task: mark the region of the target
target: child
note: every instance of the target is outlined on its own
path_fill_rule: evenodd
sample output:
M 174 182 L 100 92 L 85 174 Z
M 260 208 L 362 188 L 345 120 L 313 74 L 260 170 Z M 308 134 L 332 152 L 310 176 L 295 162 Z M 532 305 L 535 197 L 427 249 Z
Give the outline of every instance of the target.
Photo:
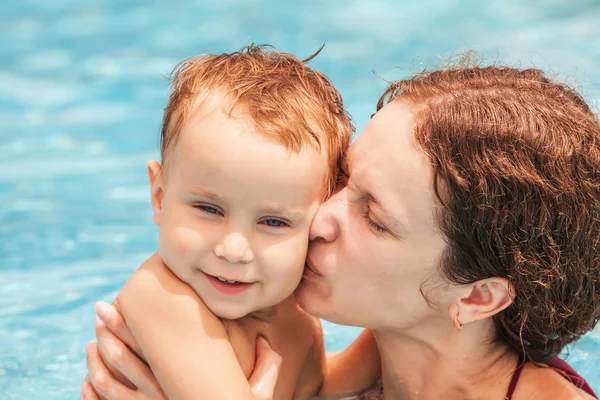
M 339 94 L 327 78 L 292 55 L 250 46 L 237 53 L 205 56 L 184 61 L 175 70 L 171 96 L 165 111 L 161 136 L 162 165 L 152 160 L 148 166 L 154 222 L 160 227 L 158 253 L 133 274 L 115 300 L 145 358 L 169 399 L 220 399 L 220 389 L 226 384 L 234 399 L 251 398 L 249 385 L 232 390 L 230 378 L 236 374 L 250 377 L 255 361 L 255 344 L 260 334 L 284 360 L 275 389 L 275 399 L 306 398 L 317 393 L 323 381 L 324 355 L 322 332 L 319 321 L 300 310 L 292 294 L 303 274 L 311 221 L 320 203 L 330 195 L 336 184 L 339 164 L 348 145 L 353 129 Z M 236 357 L 240 367 L 236 372 L 223 366 L 230 357 Z M 188 285 L 185 289 L 172 284 L 175 276 Z

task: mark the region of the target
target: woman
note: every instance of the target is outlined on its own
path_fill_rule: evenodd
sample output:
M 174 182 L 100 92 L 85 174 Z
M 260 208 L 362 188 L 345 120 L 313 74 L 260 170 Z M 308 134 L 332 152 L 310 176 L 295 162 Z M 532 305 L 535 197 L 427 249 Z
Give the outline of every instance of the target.
M 379 102 L 376 114 L 350 150 L 344 170 L 348 177 L 343 187 L 319 209 L 311 229 L 311 241 L 304 278 L 295 295 L 307 312 L 335 323 L 366 327 L 373 331 L 381 358 L 384 399 L 595 399 L 591 390 L 557 355 L 566 346 L 593 328 L 600 317 L 600 128 L 597 118 L 577 93 L 544 77 L 540 71 L 492 67 L 475 67 L 435 71 L 392 83 Z M 103 375 L 104 388 L 119 389 L 118 381 Z M 156 398 L 139 389 L 132 398 Z M 151 375 L 137 382 L 152 382 Z M 122 359 L 134 362 L 131 353 Z M 339 369 L 341 380 L 347 371 Z M 350 357 L 361 357 L 357 350 Z

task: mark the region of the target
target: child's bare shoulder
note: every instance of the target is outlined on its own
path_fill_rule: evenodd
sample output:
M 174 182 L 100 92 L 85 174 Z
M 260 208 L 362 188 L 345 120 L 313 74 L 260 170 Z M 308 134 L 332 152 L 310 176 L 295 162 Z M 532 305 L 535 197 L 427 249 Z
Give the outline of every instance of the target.
M 173 318 L 175 313 L 180 321 L 190 317 L 188 321 L 202 322 L 205 327 L 218 325 L 223 329 L 220 321 L 206 306 L 193 289 L 177 278 L 162 261 L 158 254 L 154 254 L 141 265 L 130 277 L 116 298 L 114 304 L 128 321 L 132 318 L 159 321 L 163 317 Z M 172 312 L 177 309 L 177 313 Z

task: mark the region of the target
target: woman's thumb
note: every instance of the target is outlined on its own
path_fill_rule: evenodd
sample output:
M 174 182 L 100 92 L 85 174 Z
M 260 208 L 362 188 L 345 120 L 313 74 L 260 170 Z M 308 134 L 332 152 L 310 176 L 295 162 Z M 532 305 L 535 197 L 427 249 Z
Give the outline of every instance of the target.
M 272 400 L 276 383 L 281 369 L 282 361 L 282 357 L 274 351 L 264 337 L 258 336 L 256 346 L 256 360 L 253 372 L 249 379 L 249 383 L 252 389 L 253 394 L 257 400 Z

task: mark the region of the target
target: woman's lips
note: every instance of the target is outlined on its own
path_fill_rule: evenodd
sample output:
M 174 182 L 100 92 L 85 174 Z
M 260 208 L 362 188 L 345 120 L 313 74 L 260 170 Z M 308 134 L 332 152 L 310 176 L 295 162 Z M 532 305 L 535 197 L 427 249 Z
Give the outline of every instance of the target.
M 304 270 L 303 277 L 307 278 L 316 277 L 320 277 L 322 276 L 314 267 L 311 261 L 307 259 Z

